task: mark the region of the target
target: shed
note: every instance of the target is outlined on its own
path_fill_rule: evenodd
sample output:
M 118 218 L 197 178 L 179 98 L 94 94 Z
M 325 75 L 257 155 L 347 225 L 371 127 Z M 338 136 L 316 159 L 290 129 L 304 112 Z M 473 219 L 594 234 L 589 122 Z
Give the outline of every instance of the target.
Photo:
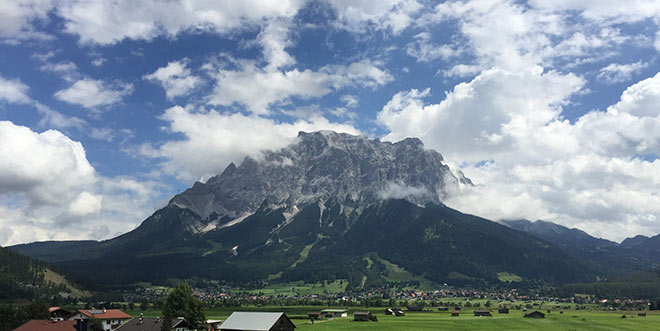
M 422 306 L 414 305 L 416 306 L 409 306 L 407 307 L 408 311 L 413 311 L 417 312 L 422 311 L 424 307 Z
M 458 310 L 454 310 L 451 312 L 451 316 L 459 316 L 459 312 L 460 313 Z
M 308 315 L 308 319 L 315 320 L 322 320 L 323 318 L 323 313 L 319 312 L 308 312 L 307 317 Z
M 370 321 L 371 319 L 371 313 L 369 312 L 354 312 L 354 321 Z
M 507 308 L 499 308 L 498 311 L 498 313 L 503 314 L 509 314 L 509 309 Z
M 74 313 L 73 312 L 68 311 L 60 307 L 49 307 L 49 312 L 51 319 L 60 320 L 67 320 L 69 316 L 70 316 Z
M 647 315 L 646 312 L 639 312 L 637 315 L 641 317 L 645 317 Z
M 524 317 L 529 318 L 545 318 L 545 314 L 537 310 L 538 311 L 533 311 L 528 313 L 524 315 Z
M 492 316 L 490 310 L 474 310 L 474 316 Z
M 449 311 L 449 308 L 447 307 L 438 307 L 438 309 L 437 307 L 438 311 Z
M 295 326 L 284 312 L 233 312 L 220 326 L 220 331 L 293 331 Z
M 209 319 L 204 322 L 200 324 L 200 329 L 203 330 L 211 331 L 215 331 L 219 330 L 220 325 L 222 322 L 221 320 L 217 320 Z
M 348 315 L 347 310 L 345 309 L 325 309 L 320 312 L 326 316 L 324 317 L 332 318 L 336 318 L 347 317 Z

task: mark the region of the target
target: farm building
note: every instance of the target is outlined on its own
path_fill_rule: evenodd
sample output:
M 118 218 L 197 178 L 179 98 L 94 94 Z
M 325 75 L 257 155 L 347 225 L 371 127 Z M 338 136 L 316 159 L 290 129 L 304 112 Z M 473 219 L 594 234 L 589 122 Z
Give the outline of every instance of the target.
M 423 311 L 424 306 L 408 306 L 407 309 L 408 311 L 412 311 L 416 312 Z
M 116 329 L 131 319 L 132 317 L 120 310 L 116 309 L 103 309 L 101 310 L 80 310 L 76 313 L 70 316 L 69 316 L 68 320 L 99 320 L 101 324 L 104 331 L 111 331 Z
M 287 316 L 282 312 L 233 312 L 220 326 L 220 331 L 293 331 L 296 327 Z
M 137 317 L 139 318 L 134 318 L 125 323 L 116 329 L 118 331 L 160 331 L 163 325 L 164 319 L 158 318 L 151 318 Z M 171 331 L 188 331 L 193 329 L 191 325 L 186 321 L 182 318 L 176 318 L 171 321 Z
M 454 310 L 451 312 L 451 316 L 459 316 L 460 311 L 456 310 Z
M 438 311 L 449 311 L 449 308 L 447 307 L 438 307 L 438 309 L 437 307 Z
M 545 314 L 539 311 L 533 311 L 524 315 L 524 317 L 529 318 L 545 318 Z
M 308 312 L 308 319 L 313 320 L 322 320 L 323 318 L 323 313 L 319 312 Z
M 211 331 L 215 331 L 219 330 L 219 328 L 222 322 L 221 320 L 214 320 L 210 319 L 200 324 L 200 329 L 203 330 Z
M 371 313 L 369 312 L 354 312 L 354 321 L 370 321 L 372 317 Z
M 509 313 L 509 309 L 507 308 L 499 308 L 498 311 L 498 313 L 503 314 L 507 314 Z
M 348 317 L 348 314 L 346 309 L 325 309 L 320 312 L 323 313 L 325 317 L 330 318 L 337 318 Z
M 38 320 L 31 320 L 15 329 L 15 331 L 74 331 L 76 330 L 74 321 L 66 321 Z
M 639 312 L 637 315 L 641 317 L 645 317 L 647 315 L 646 312 Z
M 474 316 L 492 316 L 490 310 L 474 310 Z
M 67 320 L 69 316 L 71 316 L 73 313 L 64 309 L 60 307 L 51 307 L 49 309 L 48 308 L 51 319 L 52 320 Z

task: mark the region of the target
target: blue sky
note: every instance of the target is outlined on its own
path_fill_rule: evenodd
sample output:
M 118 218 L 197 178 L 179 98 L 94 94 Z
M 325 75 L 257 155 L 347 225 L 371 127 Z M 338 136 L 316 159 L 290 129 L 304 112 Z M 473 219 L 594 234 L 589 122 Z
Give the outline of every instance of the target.
M 178 192 L 221 171 L 230 162 L 293 142 L 298 131 L 328 129 L 395 141 L 411 136 L 422 138 L 426 147 L 440 151 L 453 169 L 462 171 L 478 185 L 458 189 L 445 203 L 460 210 L 493 219 L 527 218 L 552 221 L 616 241 L 637 234 L 660 234 L 660 79 L 658 61 L 660 46 L 660 4 L 652 0 L 590 2 L 573 0 L 502 1 L 496 0 L 434 2 L 419 0 L 343 1 L 143 1 L 19 0 L 0 5 L 0 245 L 55 239 L 106 239 L 132 229 Z

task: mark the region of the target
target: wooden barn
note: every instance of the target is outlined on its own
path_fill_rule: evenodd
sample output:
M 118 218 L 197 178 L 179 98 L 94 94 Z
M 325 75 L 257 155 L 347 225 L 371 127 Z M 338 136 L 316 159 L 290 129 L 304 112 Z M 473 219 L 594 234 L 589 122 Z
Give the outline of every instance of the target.
M 348 313 L 346 309 L 325 309 L 320 312 L 323 313 L 325 317 L 330 318 L 339 318 L 348 317 Z
M 324 315 L 320 312 L 308 312 L 308 319 L 313 320 L 322 320 Z
M 295 326 L 284 312 L 233 312 L 220 327 L 220 331 L 294 331 Z
M 474 310 L 474 316 L 492 316 L 490 310 Z
M 527 318 L 545 318 L 545 314 L 537 310 L 525 314 L 524 317 Z
M 372 317 L 371 313 L 369 312 L 354 312 L 354 317 L 353 321 L 370 321 Z

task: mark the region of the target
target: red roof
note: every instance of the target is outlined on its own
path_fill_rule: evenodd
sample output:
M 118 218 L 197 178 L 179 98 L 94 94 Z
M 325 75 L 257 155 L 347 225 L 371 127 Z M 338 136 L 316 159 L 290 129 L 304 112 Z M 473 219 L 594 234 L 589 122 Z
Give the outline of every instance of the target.
M 14 330 L 15 331 L 75 331 L 75 321 L 60 321 L 54 322 L 50 320 L 30 320 L 24 324 Z
M 90 318 L 99 319 L 129 319 L 133 317 L 117 309 L 108 309 L 106 310 L 80 310 L 81 313 Z

